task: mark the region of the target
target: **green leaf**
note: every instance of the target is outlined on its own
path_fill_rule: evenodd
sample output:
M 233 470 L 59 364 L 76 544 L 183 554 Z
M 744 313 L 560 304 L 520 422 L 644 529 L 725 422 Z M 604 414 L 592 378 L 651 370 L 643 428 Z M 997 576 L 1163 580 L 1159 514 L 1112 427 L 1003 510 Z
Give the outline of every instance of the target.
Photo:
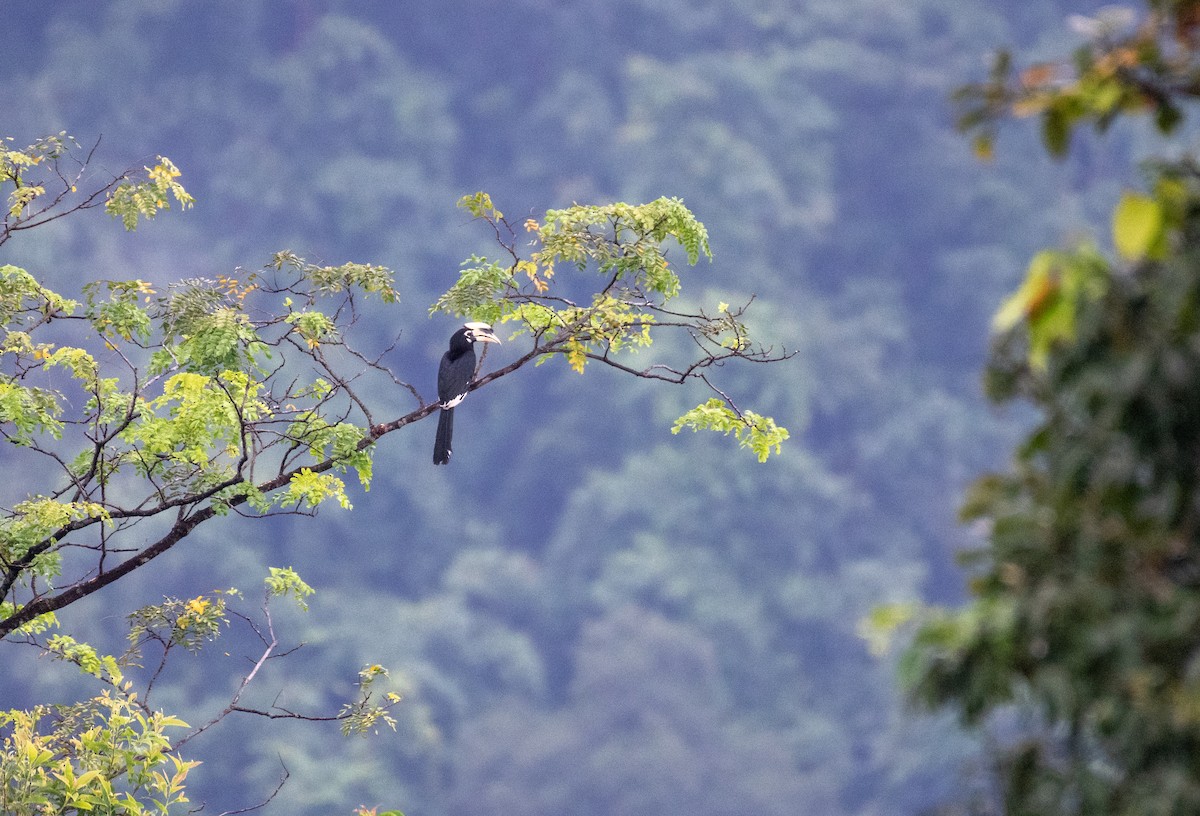
M 873 608 L 866 618 L 860 621 L 857 634 L 867 643 L 868 649 L 874 656 L 882 656 L 889 651 L 899 630 L 918 616 L 922 609 L 921 604 L 912 602 L 886 604 Z
M 280 507 L 289 507 L 306 504 L 314 509 L 327 499 L 333 499 L 344 509 L 351 509 L 351 504 L 344 491 L 344 484 L 342 480 L 329 474 L 317 473 L 308 468 L 304 468 L 292 475 L 287 490 L 279 498 Z
M 1159 102 L 1155 113 L 1155 124 L 1159 131 L 1164 134 L 1168 134 L 1175 130 L 1183 120 L 1184 116 L 1182 111 L 1179 107 L 1169 100 L 1164 100 Z
M 512 304 L 503 298 L 504 293 L 512 287 L 512 270 L 490 259 L 474 255 L 462 264 L 463 268 L 458 281 L 430 307 L 430 314 L 442 313 L 494 324 L 502 321 L 512 309 Z
M 291 595 L 300 609 L 304 611 L 308 610 L 306 598 L 314 594 L 315 590 L 300 578 L 298 574 L 290 567 L 284 568 L 270 567 L 268 576 L 264 581 L 265 586 L 272 597 L 280 597 Z
M 1065 156 L 1068 150 L 1072 125 L 1071 118 L 1062 104 L 1056 104 L 1046 110 L 1043 116 L 1042 129 L 1043 140 L 1049 153 L 1056 158 L 1061 158 Z
M 1058 253 L 1051 251 L 1043 251 L 1035 255 L 1028 268 L 1025 279 L 1017 290 L 1006 299 L 994 316 L 992 322 L 993 331 L 1000 332 L 1009 331 L 1027 317 L 1037 314 L 1040 309 L 1044 307 L 1048 299 L 1056 295 L 1058 290 L 1056 267 Z
M 1073 339 L 1075 332 L 1076 314 L 1082 302 L 1099 298 L 1108 287 L 1109 267 L 1104 258 L 1092 247 L 1084 246 L 1072 252 L 1045 250 L 1034 256 L 1021 286 L 1002 305 L 993 318 L 993 330 L 1000 333 L 1009 331 L 1024 321 L 1027 327 L 1030 346 L 1029 359 L 1034 368 L 1043 369 L 1050 351 L 1056 343 Z
M 481 191 L 463 196 L 459 199 L 457 206 L 468 211 L 475 217 L 495 221 L 503 219 L 503 214 L 495 208 L 488 193 Z
M 112 190 L 105 205 L 106 211 L 115 218 L 120 218 L 127 230 L 135 230 L 140 216 L 152 220 L 159 211 L 170 208 L 170 199 L 174 198 L 184 210 L 191 207 L 195 200 L 177 180 L 181 173 L 169 159 L 159 156 L 158 163 L 153 168 L 145 167 L 146 181 L 123 182 Z
M 1155 254 L 1164 228 L 1164 213 L 1161 204 L 1156 200 L 1146 195 L 1127 191 L 1123 195 L 1113 214 L 1112 228 L 1114 245 L 1122 258 L 1128 261 L 1135 262 Z

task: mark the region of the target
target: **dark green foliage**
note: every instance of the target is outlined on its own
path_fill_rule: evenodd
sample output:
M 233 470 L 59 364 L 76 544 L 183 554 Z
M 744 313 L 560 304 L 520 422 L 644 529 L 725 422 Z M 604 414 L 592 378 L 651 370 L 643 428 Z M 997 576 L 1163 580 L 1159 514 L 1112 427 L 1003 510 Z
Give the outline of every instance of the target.
M 1196 656 L 1200 651 L 1200 470 L 1200 259 L 1200 176 L 1191 165 L 1166 169 L 1184 187 L 1183 220 L 1169 235 L 1170 252 L 1161 260 L 1146 260 L 1127 271 L 1107 271 L 1104 295 L 1076 303 L 1073 338 L 1060 338 L 1042 366 L 1031 364 L 1025 327 L 999 341 L 988 370 L 996 398 L 1028 400 L 1043 417 L 1018 450 L 1012 471 L 980 480 L 967 497 L 962 517 L 986 530 L 989 544 L 972 558 L 974 603 L 962 612 L 948 613 L 922 627 L 904 670 L 916 694 L 929 703 L 953 703 L 969 721 L 980 722 L 1012 702 L 1031 709 L 1051 729 L 1011 747 L 1004 772 L 1009 813 L 1193 814 L 1200 805 L 1200 682 Z
M 994 317 L 997 336 L 987 373 L 988 392 L 996 401 L 1021 400 L 1035 407 L 1039 421 L 1017 448 L 1010 470 L 980 479 L 968 494 L 961 513 L 986 542 L 967 557 L 974 599 L 963 610 L 926 615 L 905 658 L 903 676 L 918 700 L 955 709 L 968 722 L 1000 732 L 995 764 L 1005 813 L 1122 816 L 1195 813 L 1200 806 L 1200 685 L 1196 656 L 1200 649 L 1200 475 L 1200 278 L 1200 175 L 1193 159 L 1157 160 L 1148 167 L 1149 193 L 1124 191 L 1112 212 L 1112 240 L 1120 266 L 1090 247 L 1036 254 L 1024 282 Z M 964 127 L 977 132 L 976 148 L 988 156 L 999 119 L 1040 114 L 1045 147 L 1058 158 L 1069 154 L 1077 125 L 1089 123 L 1102 132 L 1123 115 L 1152 112 L 1159 131 L 1171 132 L 1197 97 L 1194 72 L 1200 5 L 1193 0 L 1150 1 L 1145 9 L 1106 8 L 1073 22 L 1086 39 L 1070 60 L 1039 63 L 1017 73 L 1007 52 L 999 54 L 990 81 L 963 90 Z

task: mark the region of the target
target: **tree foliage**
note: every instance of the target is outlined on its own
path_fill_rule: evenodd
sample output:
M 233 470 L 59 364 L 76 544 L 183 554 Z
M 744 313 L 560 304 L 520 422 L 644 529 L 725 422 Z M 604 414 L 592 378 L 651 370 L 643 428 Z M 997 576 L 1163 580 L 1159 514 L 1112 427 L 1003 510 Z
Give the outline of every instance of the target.
M 1009 117 L 1040 117 L 1042 137 L 1047 150 L 1058 158 L 1068 153 L 1072 132 L 1080 124 L 1089 122 L 1100 132 L 1124 115 L 1150 115 L 1161 133 L 1173 133 L 1185 119 L 1186 104 L 1200 95 L 1200 71 L 1195 62 L 1195 50 L 1200 37 L 1200 6 L 1193 0 L 1146 0 L 1146 14 L 1139 16 L 1133 8 L 1115 5 L 1103 7 L 1092 17 L 1073 15 L 1069 21 L 1084 41 L 1068 59 L 1037 62 L 1017 71 L 1011 51 L 996 51 L 988 80 L 963 87 L 957 94 L 962 106 L 960 126 L 973 132 L 977 153 L 990 157 L 1000 122 Z
M 199 525 L 215 517 L 311 514 L 328 501 L 350 509 L 343 476 L 352 470 L 364 490 L 371 488 L 373 448 L 381 438 L 433 413 L 439 408 L 386 365 L 387 347 L 367 354 L 356 345 L 355 330 L 368 298 L 392 305 L 399 299 L 391 271 L 371 264 L 318 265 L 284 250 L 258 271 L 182 280 L 160 292 L 144 280 L 90 281 L 75 298 L 61 296 L 15 265 L 0 266 L 0 432 L 15 456 L 29 457 L 49 483 L 17 486 L 0 520 L 0 634 L 40 644 L 43 631 L 58 627 L 57 612 L 121 579 L 187 539 Z M 667 308 L 682 284 L 667 260 L 669 238 L 682 247 L 690 264 L 709 253 L 705 228 L 677 198 L 644 205 L 577 206 L 525 224 L 536 245 L 524 258 L 506 221 L 483 192 L 462 204 L 490 225 L 511 262 L 468 269 L 431 310 L 510 324 L 530 345 L 516 360 L 475 380 L 473 389 L 558 354 L 580 373 L 593 360 L 637 376 L 676 383 L 697 379 L 717 393 L 728 420 L 720 429 L 750 438 L 761 460 L 787 435 L 772 420 L 738 408 L 709 380 L 709 370 L 733 359 L 772 363 L 788 356 L 754 345 L 737 312 L 722 304 L 715 316 Z M 119 660 L 56 633 L 43 646 L 112 686 L 70 716 L 53 723 L 42 708 L 6 714 L 12 780 L 0 788 L 16 797 L 13 813 L 46 805 L 60 812 L 141 812 L 148 802 L 165 814 L 184 802 L 183 781 L 193 764 L 174 757 L 162 729 L 184 723 L 153 712 L 123 679 L 122 668 L 138 661 L 142 643 L 195 651 L 227 624 L 223 597 L 166 600 L 131 616 L 131 650 Z M 7 154 L 11 209 L 0 243 L 18 231 L 91 206 L 104 195 L 107 209 L 129 229 L 175 200 L 190 204 L 173 164 L 161 157 L 144 182 L 112 181 L 84 197 L 56 166 L 73 158 L 63 137 Z M 387 710 L 399 697 L 375 704 L 371 686 L 388 672 L 376 664 L 359 672 L 360 698 L 335 716 L 349 733 L 395 724 Z M 632 367 L 626 355 L 670 329 L 689 335 L 698 354 L 690 362 Z M 579 303 L 568 297 L 554 264 L 597 274 L 603 285 Z M 271 596 L 293 595 L 301 606 L 312 591 L 293 570 L 272 568 L 266 583 Z M 251 710 L 239 703 L 240 693 L 278 644 L 258 630 L 265 651 L 227 708 L 200 732 L 234 711 L 312 720 L 285 710 Z M 47 185 L 30 182 L 27 169 L 45 162 L 65 190 L 45 203 Z M 96 738 L 94 725 L 106 734 L 94 760 L 65 746 Z M 378 416 L 406 399 L 413 408 L 397 417 Z M 391 393 L 388 401 L 379 401 L 379 382 Z M 82 178 L 89 156 L 77 161 Z
M 93 183 L 88 176 L 89 165 L 98 143 L 84 154 L 78 143 L 64 131 L 56 135 L 43 137 L 25 148 L 15 148 L 13 136 L 6 136 L 0 143 L 0 191 L 5 191 L 8 205 L 0 222 L 0 246 L 15 233 L 43 225 L 76 211 L 102 206 L 110 215 L 121 219 L 127 229 L 134 229 L 140 218 L 152 219 L 160 210 L 169 209 L 172 198 L 183 208 L 191 207 L 193 199 L 178 180 L 180 172 L 170 160 L 159 156 L 154 167 L 144 167 L 146 179 L 135 181 L 133 171 L 128 171 L 99 183 Z M 90 191 L 80 194 L 80 185 L 89 185 Z
M 963 610 L 936 612 L 923 619 L 903 669 L 913 694 L 929 704 L 953 706 L 971 723 L 984 723 L 1013 708 L 1027 716 L 1003 741 L 999 764 L 1006 814 L 1187 814 L 1200 809 L 1200 674 L 1200 543 L 1197 538 L 1200 490 L 1195 463 L 1200 460 L 1200 281 L 1200 170 L 1188 159 L 1152 166 L 1148 193 L 1125 193 L 1114 209 L 1111 238 L 1119 256 L 1113 261 L 1092 246 L 1042 252 L 1031 263 L 1025 281 L 995 316 L 996 339 L 987 374 L 989 392 L 996 401 L 1019 399 L 1034 405 L 1040 419 L 1016 451 L 1011 470 L 979 479 L 962 508 L 963 518 L 983 531 L 987 542 L 971 554 L 973 601 Z M 1186 78 L 1197 55 L 1198 3 L 1152 2 L 1146 19 L 1126 32 L 1104 25 L 1076 59 L 1076 82 L 1035 89 L 1027 75 L 1018 94 L 1004 98 L 1003 109 L 1019 115 L 1036 103 L 1042 109 L 1051 153 L 1066 149 L 1056 120 L 1090 118 L 1102 127 L 1116 114 L 1157 106 L 1160 126 L 1195 93 Z M 1080 96 L 1102 80 L 1112 88 L 1106 102 Z
M 45 635 L 50 627 L 45 619 L 10 636 L 8 641 L 36 647 L 55 659 L 75 666 L 101 689 L 95 696 L 72 703 L 0 711 L 0 806 L 5 814 L 36 816 L 40 814 L 120 814 L 124 816 L 182 813 L 191 810 L 186 790 L 189 773 L 202 763 L 184 757 L 183 746 L 234 712 L 274 718 L 339 721 L 344 734 L 361 734 L 396 722 L 389 712 L 401 699 L 392 691 L 377 697 L 373 684 L 388 673 L 378 664 L 360 670 L 357 695 L 333 715 L 307 715 L 276 706 L 266 710 L 249 707 L 242 697 L 267 662 L 286 655 L 276 636 L 270 609 L 271 600 L 293 594 L 303 608 L 303 597 L 313 592 L 290 570 L 272 568 L 265 582 L 265 599 L 257 619 L 239 610 L 242 593 L 235 589 L 219 590 L 188 599 L 166 597 L 161 604 L 142 607 L 128 615 L 128 647 L 118 655 L 104 654 L 66 634 Z M 225 633 L 233 617 L 257 635 L 261 648 L 227 705 L 207 722 L 195 727 L 156 708 L 150 699 L 172 653 L 179 648 L 193 655 Z
M 750 303 L 734 309 L 722 301 L 713 312 L 691 311 L 669 305 L 680 293 L 681 281 L 667 259 L 668 238 L 683 248 L 688 264 L 695 264 L 702 255 L 711 258 L 706 229 L 679 199 L 661 198 L 639 207 L 621 203 L 547 211 L 544 220 L 527 219 L 523 230 L 534 235 L 526 258 L 517 249 L 515 232 L 484 192 L 462 198 L 459 205 L 490 224 L 509 256 L 509 264 L 474 257 L 460 279 L 430 310 L 514 326 L 514 336 L 529 335 L 534 347 L 521 361 L 536 357 L 538 365 L 555 355 L 564 357 L 569 367 L 581 375 L 592 360 L 638 377 L 678 384 L 697 379 L 718 395 L 677 419 L 673 433 L 685 427 L 731 433 L 763 462 L 789 435 L 769 417 L 742 410 L 709 377 L 710 371 L 734 359 L 763 363 L 785 361 L 790 354 L 754 343 L 742 318 Z M 684 332 L 692 342 L 693 357 L 680 364 L 658 362 L 639 367 L 632 354 L 652 344 L 654 333 Z M 555 277 L 556 267 L 567 263 L 606 282 L 586 300 L 573 299 Z

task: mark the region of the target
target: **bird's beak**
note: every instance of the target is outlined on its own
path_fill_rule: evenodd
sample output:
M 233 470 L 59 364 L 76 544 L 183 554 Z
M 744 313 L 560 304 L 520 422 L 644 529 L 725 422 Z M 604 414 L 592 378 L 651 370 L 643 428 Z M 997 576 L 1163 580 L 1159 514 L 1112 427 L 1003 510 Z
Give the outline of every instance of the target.
M 485 342 L 501 344 L 500 340 L 494 333 L 494 331 L 489 324 L 480 322 L 472 322 L 464 324 L 470 332 L 473 341 Z

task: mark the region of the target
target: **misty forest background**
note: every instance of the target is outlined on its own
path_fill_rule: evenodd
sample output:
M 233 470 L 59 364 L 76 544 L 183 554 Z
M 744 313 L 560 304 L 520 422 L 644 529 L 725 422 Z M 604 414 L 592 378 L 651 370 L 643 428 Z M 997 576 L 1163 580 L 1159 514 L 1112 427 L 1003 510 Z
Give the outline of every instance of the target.
M 384 439 L 371 492 L 353 494 L 354 511 L 208 525 L 164 558 L 61 616 L 78 638 L 119 649 L 124 613 L 170 592 L 185 597 L 233 584 L 251 592 L 269 565 L 292 566 L 318 591 L 308 613 L 277 611 L 285 638 L 307 644 L 255 682 L 258 701 L 299 710 L 337 709 L 365 662 L 383 662 L 404 694 L 397 733 L 343 740 L 335 726 L 232 718 L 188 746 L 205 764 L 189 778 L 191 799 L 214 813 L 263 800 L 287 768 L 292 776 L 270 808 L 287 814 L 345 812 L 356 804 L 397 806 L 412 814 L 919 814 L 965 802 L 986 779 L 986 762 L 950 719 L 907 711 L 896 685 L 894 655 L 873 655 L 859 628 L 874 605 L 916 599 L 955 604 L 964 596 L 954 553 L 975 540 L 954 518 L 965 484 L 1003 461 L 1026 416 L 988 406 L 978 387 L 991 315 L 1036 250 L 1100 228 L 1152 136 L 1135 124 L 1080 141 L 1067 162 L 1047 161 L 1034 128 L 1004 130 L 993 162 L 981 163 L 953 127 L 952 88 L 982 75 L 989 52 L 1007 44 L 1030 56 L 1065 53 L 1075 40 L 1066 18 L 1102 4 L 1048 0 L 449 0 L 425 4 L 336 0 L 142 0 L 44 3 L 4 0 L 0 12 L 2 130 L 22 144 L 65 129 L 96 151 L 95 168 L 115 173 L 170 156 L 197 205 L 126 233 L 100 213 L 66 220 L 10 241 L 0 256 L 68 295 L 93 278 L 169 281 L 258 267 L 283 248 L 320 263 L 371 262 L 395 269 L 401 307 L 371 312 L 368 326 L 395 366 L 428 396 L 453 322 L 426 312 L 470 254 L 496 250 L 490 232 L 454 206 L 460 195 L 484 189 L 514 223 L 557 206 L 680 196 L 708 227 L 716 261 L 685 271 L 685 291 L 700 301 L 757 299 L 750 320 L 760 337 L 797 353 L 788 363 L 723 371 L 733 390 L 793 432 L 782 454 L 761 465 L 721 436 L 669 433 L 670 421 L 707 395 L 546 364 L 471 397 L 460 412 L 451 466 L 431 466 L 432 421 Z M 226 704 L 252 649 L 234 633 L 207 654 L 174 662 L 156 690 L 156 705 L 198 723 Z M 72 669 L 11 645 L 0 656 L 0 708 L 71 698 L 90 686 Z M 6 472 L 5 504 L 20 500 L 22 475 Z

